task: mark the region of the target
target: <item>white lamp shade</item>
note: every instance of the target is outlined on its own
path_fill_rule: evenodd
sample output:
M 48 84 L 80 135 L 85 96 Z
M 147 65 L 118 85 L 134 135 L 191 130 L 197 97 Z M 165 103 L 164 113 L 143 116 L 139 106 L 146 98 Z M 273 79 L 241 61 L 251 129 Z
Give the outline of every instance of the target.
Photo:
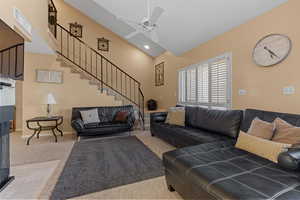
M 49 104 L 57 104 L 57 103 L 52 93 L 50 93 L 47 95 L 46 102 L 44 103 Z

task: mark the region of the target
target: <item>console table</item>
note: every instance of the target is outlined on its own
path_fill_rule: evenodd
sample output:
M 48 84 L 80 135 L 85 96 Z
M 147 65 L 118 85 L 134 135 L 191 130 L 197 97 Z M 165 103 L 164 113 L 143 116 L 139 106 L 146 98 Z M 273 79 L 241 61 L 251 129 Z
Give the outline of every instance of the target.
M 34 133 L 29 137 L 27 141 L 27 145 L 29 145 L 31 139 L 32 139 L 36 134 L 38 139 L 39 138 L 40 132 L 43 131 L 52 131 L 53 135 L 55 138 L 55 142 L 57 142 L 57 137 L 55 131 L 55 130 L 58 131 L 63 137 L 63 133 L 59 128 L 59 126 L 62 125 L 63 121 L 63 117 L 61 116 L 55 116 L 51 117 L 37 117 L 30 119 L 26 121 L 27 125 L 27 128 L 33 131 Z M 46 123 L 48 124 L 46 125 L 42 123 Z M 31 126 L 34 124 L 35 124 L 35 126 Z M 52 124 L 49 124 L 50 122 Z M 49 123 L 47 123 L 48 121 Z

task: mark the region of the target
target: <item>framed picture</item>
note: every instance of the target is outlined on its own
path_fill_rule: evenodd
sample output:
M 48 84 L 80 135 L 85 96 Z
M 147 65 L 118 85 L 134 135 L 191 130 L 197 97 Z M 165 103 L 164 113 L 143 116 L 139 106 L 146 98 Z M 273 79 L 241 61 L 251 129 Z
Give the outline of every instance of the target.
M 104 38 L 98 38 L 98 50 L 103 51 L 109 51 L 109 40 L 108 40 Z
M 36 70 L 36 81 L 40 83 L 47 83 L 62 84 L 63 82 L 63 73 L 62 71 L 58 71 L 42 70 L 38 70 L 40 69 Z
M 164 62 L 161 63 L 155 66 L 155 86 L 160 86 L 164 85 Z
M 70 31 L 73 36 L 80 38 L 82 38 L 83 27 L 82 25 L 77 23 L 76 21 L 75 23 L 71 23 L 69 24 L 70 26 Z

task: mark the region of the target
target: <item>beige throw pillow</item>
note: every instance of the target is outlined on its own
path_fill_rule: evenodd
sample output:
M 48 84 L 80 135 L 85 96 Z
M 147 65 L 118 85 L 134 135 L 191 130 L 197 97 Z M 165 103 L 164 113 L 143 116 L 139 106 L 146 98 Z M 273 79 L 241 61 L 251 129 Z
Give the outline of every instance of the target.
M 278 162 L 277 160 L 280 153 L 287 151 L 287 149 L 291 147 L 293 145 L 289 144 L 279 143 L 273 141 L 267 140 L 257 137 L 250 135 L 241 131 L 240 133 L 236 144 L 235 147 L 241 149 L 259 156 L 267 159 L 271 161 L 276 163 Z
M 274 124 L 261 120 L 257 117 L 252 121 L 252 122 L 250 127 L 248 131 L 248 134 L 265 139 L 269 140 L 273 137 L 274 131 Z
M 272 140 L 276 142 L 291 144 L 299 144 L 300 142 L 300 127 L 296 127 L 283 120 L 279 118 L 276 118 L 274 122 L 275 126 L 275 133 Z
M 167 117 L 166 122 L 166 123 L 180 126 L 185 126 L 185 109 L 183 108 L 169 108 Z

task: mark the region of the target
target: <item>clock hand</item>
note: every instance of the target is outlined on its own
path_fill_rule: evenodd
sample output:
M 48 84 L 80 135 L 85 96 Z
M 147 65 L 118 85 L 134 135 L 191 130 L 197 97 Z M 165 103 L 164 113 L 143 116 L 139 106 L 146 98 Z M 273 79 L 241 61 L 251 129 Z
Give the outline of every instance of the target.
M 266 46 L 263 48 L 269 52 L 272 59 L 274 58 L 274 56 L 278 58 L 281 58 L 279 56 L 272 51 L 267 47 Z

